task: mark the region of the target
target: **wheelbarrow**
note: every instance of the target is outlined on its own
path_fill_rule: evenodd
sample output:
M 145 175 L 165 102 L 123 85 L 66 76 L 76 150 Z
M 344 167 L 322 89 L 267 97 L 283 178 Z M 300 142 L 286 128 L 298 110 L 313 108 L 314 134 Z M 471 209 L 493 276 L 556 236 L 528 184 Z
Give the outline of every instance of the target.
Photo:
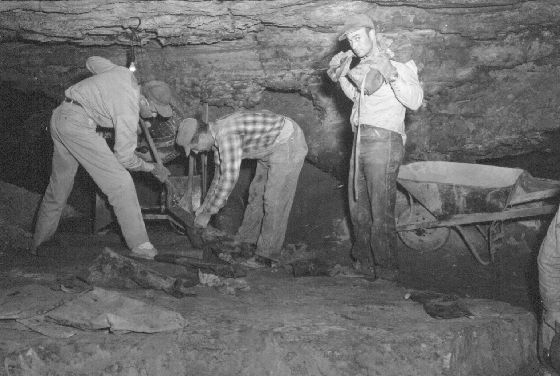
M 436 161 L 411 163 L 400 167 L 397 182 L 408 198 L 404 210 L 397 214 L 396 228 L 399 236 L 405 245 L 419 251 L 435 251 L 446 243 L 451 229 L 457 231 L 477 261 L 486 266 L 493 261 L 496 251 L 503 242 L 503 221 L 517 220 L 554 214 L 558 207 L 557 203 L 552 204 L 546 201 L 560 194 L 560 181 L 536 178 L 522 169 L 476 164 Z M 466 236 L 464 226 L 473 225 L 485 240 L 487 256 L 483 257 L 475 245 Z

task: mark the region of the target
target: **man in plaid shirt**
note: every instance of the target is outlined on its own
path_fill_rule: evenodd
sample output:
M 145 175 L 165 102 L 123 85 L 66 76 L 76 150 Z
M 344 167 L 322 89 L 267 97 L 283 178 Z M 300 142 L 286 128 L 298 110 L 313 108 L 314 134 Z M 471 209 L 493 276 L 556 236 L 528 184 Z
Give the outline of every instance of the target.
M 196 210 L 195 225 L 206 228 L 212 215 L 216 214 L 224 206 L 238 179 L 242 159 L 257 159 L 256 172 L 249 189 L 249 200 L 242 223 L 236 237 L 239 241 L 251 244 L 256 244 L 258 256 L 274 260 L 279 254 L 283 244 L 289 216 L 298 179 L 308 149 L 302 130 L 292 119 L 266 110 L 251 112 L 236 112 L 207 125 L 194 120 L 183 122 L 177 136 L 177 143 L 185 148 L 186 154 L 214 149 L 216 168 L 212 182 L 202 205 Z

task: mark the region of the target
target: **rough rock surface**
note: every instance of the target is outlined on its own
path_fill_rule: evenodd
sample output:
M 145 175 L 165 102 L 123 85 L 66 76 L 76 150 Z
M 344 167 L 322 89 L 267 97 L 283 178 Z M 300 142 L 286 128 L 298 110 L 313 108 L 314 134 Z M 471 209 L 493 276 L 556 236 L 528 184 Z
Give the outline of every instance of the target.
M 0 354 L 4 355 L 3 363 L 10 374 L 49 374 L 74 373 L 114 375 L 328 375 L 512 375 L 534 360 L 535 321 L 532 314 L 504 303 L 481 300 L 466 300 L 475 317 L 446 320 L 433 319 L 425 313 L 420 304 L 404 299 L 405 290 L 385 281 L 368 282 L 362 279 L 325 277 L 292 279 L 285 276 L 259 273 L 248 279 L 252 290 L 233 296 L 223 295 L 212 289 L 202 287 L 197 289 L 199 296 L 177 300 L 159 295 L 136 293 L 138 298 L 181 312 L 187 323 L 183 329 L 170 334 L 137 335 L 133 334 L 119 335 L 84 331 L 69 339 L 58 340 L 19 330 L 5 322 L 0 328 Z
M 36 91 L 60 98 L 63 89 L 85 75 L 84 62 L 87 56 L 98 53 L 124 65 L 133 39 L 140 79 L 159 78 L 172 84 L 193 113 L 199 110 L 201 101 L 210 101 L 212 117 L 239 107 L 249 108 L 260 104 L 267 92 L 284 112 L 289 112 L 295 100 L 305 109 L 297 119 L 303 126 L 310 144 L 309 158 L 325 169 L 338 171 L 347 153 L 349 103 L 326 78 L 324 70 L 334 52 L 349 47 L 337 41 L 337 31 L 349 13 L 369 13 L 375 21 L 382 43 L 394 51 L 397 60 L 415 59 L 426 94 L 423 107 L 407 118 L 409 138 L 407 159 L 443 159 L 468 161 L 519 154 L 550 148 L 547 139 L 556 129 L 560 113 L 559 64 L 560 3 L 555 0 L 388 0 L 382 1 L 302 0 L 235 1 L 6 1 L 0 3 L 0 80 L 27 92 Z

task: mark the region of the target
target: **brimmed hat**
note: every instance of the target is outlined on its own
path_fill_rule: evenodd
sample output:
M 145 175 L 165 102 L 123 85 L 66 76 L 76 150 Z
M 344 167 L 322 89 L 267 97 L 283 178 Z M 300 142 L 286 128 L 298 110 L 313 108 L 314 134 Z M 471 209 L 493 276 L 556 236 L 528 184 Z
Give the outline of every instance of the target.
M 374 29 L 374 24 L 372 20 L 368 15 L 364 14 L 357 14 L 355 15 L 351 15 L 346 21 L 342 28 L 342 34 L 337 38 L 341 41 L 347 38 L 347 34 L 358 30 L 361 28 L 369 28 Z
M 195 134 L 198 129 L 198 121 L 193 118 L 185 118 L 180 124 L 178 128 L 176 139 L 176 143 L 181 146 L 185 149 L 185 154 L 188 156 L 190 153 L 192 140 Z
M 173 112 L 170 105 L 173 99 L 173 95 L 170 87 L 164 82 L 156 80 L 151 80 L 142 85 L 142 92 L 145 97 L 152 103 L 153 103 L 158 113 L 163 117 L 171 117 Z

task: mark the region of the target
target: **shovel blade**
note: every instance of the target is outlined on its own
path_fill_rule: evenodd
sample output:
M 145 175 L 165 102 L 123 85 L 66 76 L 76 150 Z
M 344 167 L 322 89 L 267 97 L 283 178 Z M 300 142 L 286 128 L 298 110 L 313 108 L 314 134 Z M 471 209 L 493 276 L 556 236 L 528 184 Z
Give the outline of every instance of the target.
M 168 208 L 177 207 L 188 213 L 194 213 L 200 207 L 202 198 L 201 185 L 201 177 L 196 174 L 193 178 L 192 190 L 189 195 L 188 176 L 172 176 L 169 178 L 169 182 L 172 187 L 172 192 L 168 193 Z

